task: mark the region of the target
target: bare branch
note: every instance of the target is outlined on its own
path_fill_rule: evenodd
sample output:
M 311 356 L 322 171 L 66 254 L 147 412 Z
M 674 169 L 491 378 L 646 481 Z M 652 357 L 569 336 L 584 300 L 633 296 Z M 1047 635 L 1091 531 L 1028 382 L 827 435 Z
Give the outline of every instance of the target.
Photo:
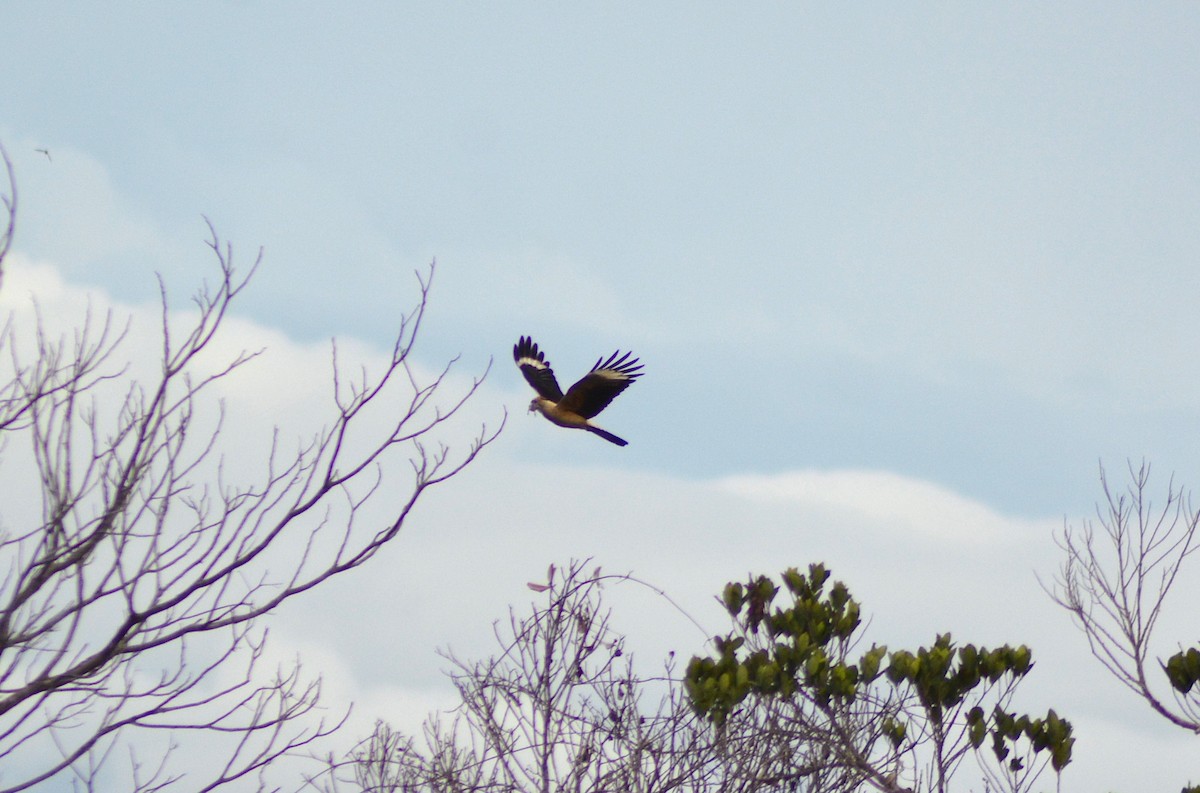
M 259 480 L 250 486 L 230 484 L 219 452 L 225 405 L 209 397 L 216 385 L 254 362 L 262 351 L 242 352 L 214 365 L 206 353 L 263 256 L 243 275 L 234 268 L 232 247 L 209 225 L 209 246 L 218 264 L 218 280 L 193 296 L 194 318 L 181 326 L 160 279 L 159 357 L 156 375 L 138 381 L 120 359 L 131 326 L 89 312 L 72 338 L 52 338 L 37 313 L 31 356 L 23 356 L 12 322 L 0 334 L 10 371 L 0 389 L 0 451 L 21 447 L 32 449 L 32 499 L 41 498 L 40 521 L 19 531 L 0 525 L 0 739 L 0 791 L 20 791 L 69 774 L 91 787 L 103 769 L 127 755 L 131 790 L 156 791 L 183 784 L 168 755 L 143 765 L 127 735 L 152 731 L 178 736 L 195 731 L 228 738 L 223 759 L 210 763 L 206 782 L 189 776 L 186 788 L 209 790 L 261 773 L 281 756 L 311 745 L 342 723 L 314 721 L 320 682 L 302 679 L 298 664 L 269 674 L 262 667 L 265 634 L 257 620 L 286 601 L 364 563 L 397 535 L 422 493 L 460 473 L 502 430 L 483 427 L 463 452 L 453 454 L 436 436 L 478 390 L 487 371 L 453 395 L 449 366 L 426 378 L 412 360 L 434 270 L 417 274 L 420 295 L 401 326 L 382 372 L 363 373 L 347 388 L 334 351 L 332 423 L 286 455 L 276 429 Z M 405 494 L 384 519 L 366 517 L 366 509 L 399 491 Z M 407 488 L 395 479 L 410 469 Z
M 18 206 L 18 198 L 14 167 L 5 147 L 0 142 L 0 158 L 3 162 L 5 175 L 7 182 L 7 194 L 0 193 L 0 204 L 6 217 L 0 221 L 0 247 L 0 287 L 3 283 L 4 261 L 11 247 L 15 232 L 15 228 Z
M 1130 484 L 1123 493 L 1112 489 L 1102 467 L 1100 473 L 1105 500 L 1097 509 L 1097 523 L 1087 521 L 1077 527 L 1066 525 L 1057 541 L 1066 556 L 1052 587 L 1044 587 L 1057 604 L 1070 611 L 1087 639 L 1092 653 L 1116 679 L 1144 700 L 1156 712 L 1174 724 L 1200 734 L 1200 696 L 1171 692 L 1170 700 L 1161 694 L 1166 681 L 1151 646 L 1168 595 L 1188 557 L 1200 547 L 1200 513 L 1193 509 L 1188 495 L 1168 480 L 1165 502 L 1156 507 L 1149 493 L 1150 466 L 1144 462 L 1137 470 L 1129 464 Z

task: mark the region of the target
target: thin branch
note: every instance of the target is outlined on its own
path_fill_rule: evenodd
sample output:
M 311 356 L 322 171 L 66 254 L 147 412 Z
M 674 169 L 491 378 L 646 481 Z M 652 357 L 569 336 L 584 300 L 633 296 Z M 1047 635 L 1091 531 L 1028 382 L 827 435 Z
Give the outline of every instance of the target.
M 0 158 L 3 162 L 5 175 L 7 183 L 7 194 L 0 193 L 0 203 L 6 216 L 4 220 L 0 220 L 0 228 L 4 228 L 0 233 L 0 287 L 3 282 L 4 262 L 14 239 L 18 206 L 18 194 L 14 168 L 5 146 L 0 142 Z
M 312 721 L 320 693 L 319 681 L 302 681 L 295 666 L 264 678 L 261 617 L 290 599 L 367 562 L 381 547 L 395 538 L 423 492 L 457 476 L 501 432 L 485 427 L 456 455 L 439 442 L 433 454 L 425 447 L 479 389 L 486 372 L 452 395 L 448 366 L 425 383 L 409 362 L 427 302 L 433 269 L 418 274 L 419 298 L 403 318 L 386 367 L 345 392 L 335 346 L 333 411 L 330 425 L 286 455 L 275 430 L 259 482 L 231 486 L 218 456 L 226 406 L 208 398 L 215 385 L 256 360 L 262 351 L 242 352 L 214 368 L 199 363 L 262 260 L 261 250 L 246 274 L 236 272 L 232 249 L 207 221 L 219 278 L 192 297 L 196 312 L 190 325 L 178 326 L 160 278 L 159 371 L 149 382 L 133 380 L 119 356 L 130 331 L 107 314 L 97 322 L 89 311 L 72 340 L 50 338 L 36 312 L 32 360 L 21 358 L 12 322 L 0 334 L 11 364 L 8 383 L 0 384 L 0 451 L 18 440 L 32 450 L 42 514 L 39 524 L 0 536 L 0 757 L 8 770 L 0 780 L 0 792 L 23 790 L 71 774 L 86 788 L 119 757 L 128 756 L 132 790 L 167 790 L 181 781 L 167 757 L 142 767 L 129 740 L 138 731 L 205 732 L 229 737 L 225 758 L 212 762 L 208 781 L 188 780 L 189 789 L 211 790 L 263 772 L 281 757 L 314 744 L 345 720 Z M 362 510 L 395 491 L 384 471 L 402 470 L 405 458 L 413 471 L 409 489 L 377 527 L 360 526 Z M 382 414 L 391 422 L 379 432 L 367 426 Z
M 1111 675 L 1145 701 L 1154 711 L 1177 726 L 1200 734 L 1200 720 L 1197 715 L 1200 697 L 1180 697 L 1172 688 L 1170 700 L 1157 692 L 1166 682 L 1153 651 L 1155 632 L 1168 596 L 1186 560 L 1200 548 L 1200 513 L 1191 507 L 1190 498 L 1170 480 L 1167 485 L 1165 502 L 1157 509 L 1149 495 L 1150 466 L 1144 462 L 1136 471 L 1129 463 L 1130 485 L 1119 494 L 1110 485 L 1102 466 L 1100 476 L 1105 502 L 1097 507 L 1097 523 L 1085 522 L 1077 527 L 1066 525 L 1057 540 L 1066 557 L 1052 586 L 1042 585 L 1054 601 L 1071 613 L 1087 639 L 1091 652 Z

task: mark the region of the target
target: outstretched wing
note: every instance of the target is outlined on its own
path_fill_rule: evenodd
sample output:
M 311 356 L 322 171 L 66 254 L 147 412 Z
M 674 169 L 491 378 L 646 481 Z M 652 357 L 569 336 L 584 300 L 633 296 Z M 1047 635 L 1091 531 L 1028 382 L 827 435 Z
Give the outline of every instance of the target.
M 571 411 L 588 419 L 597 415 L 636 379 L 642 375 L 642 367 L 637 358 L 630 359 L 631 351 L 623 354 L 618 350 L 601 363 L 600 358 L 590 372 L 569 388 L 565 396 L 559 402 L 559 407 Z
M 526 380 L 540 396 L 558 403 L 563 397 L 563 393 L 550 366 L 549 362 L 545 360 L 544 355 L 530 337 L 522 336 L 513 349 L 514 360 L 522 372 Z

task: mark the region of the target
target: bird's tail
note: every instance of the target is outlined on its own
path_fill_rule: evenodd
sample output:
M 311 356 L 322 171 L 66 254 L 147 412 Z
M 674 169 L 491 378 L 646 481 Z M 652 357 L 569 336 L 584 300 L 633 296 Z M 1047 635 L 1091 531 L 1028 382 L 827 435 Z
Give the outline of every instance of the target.
M 619 446 L 626 446 L 628 442 L 621 438 L 601 428 L 589 425 L 586 429 L 590 432 L 594 433 L 608 441 Z

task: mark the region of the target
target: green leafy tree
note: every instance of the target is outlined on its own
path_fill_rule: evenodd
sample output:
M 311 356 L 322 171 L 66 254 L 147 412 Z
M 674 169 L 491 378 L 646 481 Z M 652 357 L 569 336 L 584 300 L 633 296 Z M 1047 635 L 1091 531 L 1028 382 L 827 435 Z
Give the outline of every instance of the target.
M 989 788 L 1026 792 L 1047 765 L 1057 773 L 1070 762 L 1073 743 L 1071 725 L 1052 710 L 1038 719 L 1008 710 L 1016 685 L 1032 668 L 1032 655 L 1028 647 L 956 645 L 949 634 L 939 635 L 929 648 L 891 651 L 875 644 L 861 653 L 861 607 L 844 584 L 834 580 L 821 564 L 813 564 L 806 574 L 793 567 L 782 574 L 782 587 L 763 575 L 726 586 L 722 599 L 736 625 L 729 634 L 715 639 L 715 654 L 693 658 L 686 671 L 686 690 L 694 708 L 720 728 L 745 711 L 769 706 L 785 715 L 778 723 L 795 738 L 792 742 L 826 758 L 827 765 L 845 771 L 841 789 L 873 788 L 881 791 L 947 790 L 952 775 L 966 756 L 976 752 Z

